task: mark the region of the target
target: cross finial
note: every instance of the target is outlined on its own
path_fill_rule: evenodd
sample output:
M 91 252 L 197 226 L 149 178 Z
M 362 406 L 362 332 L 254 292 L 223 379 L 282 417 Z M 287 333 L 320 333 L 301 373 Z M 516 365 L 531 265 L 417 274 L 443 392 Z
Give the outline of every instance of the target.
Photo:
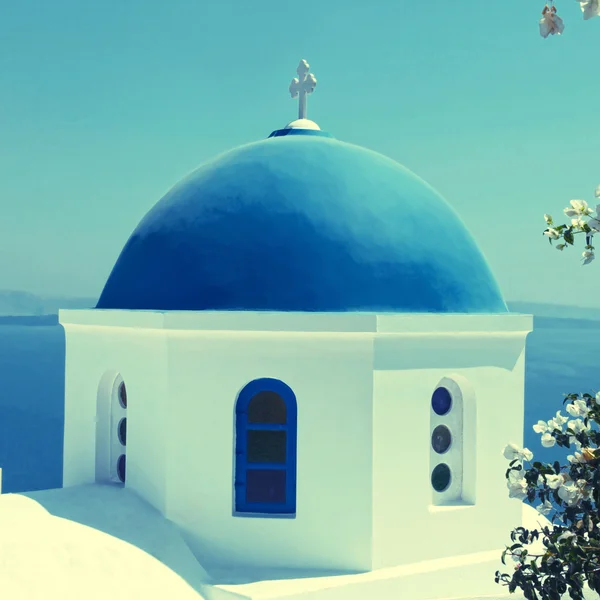
M 307 109 L 306 111 L 307 95 L 313 92 L 317 84 L 317 80 L 313 74 L 309 72 L 310 67 L 307 61 L 302 59 L 299 64 L 297 70 L 298 77 L 293 79 L 289 88 L 292 98 L 299 97 L 299 108 L 298 119 L 306 119 Z

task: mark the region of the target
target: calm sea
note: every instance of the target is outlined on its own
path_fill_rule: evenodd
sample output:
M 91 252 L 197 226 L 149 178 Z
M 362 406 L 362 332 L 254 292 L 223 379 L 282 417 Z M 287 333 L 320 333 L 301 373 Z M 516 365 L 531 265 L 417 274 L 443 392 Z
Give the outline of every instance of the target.
M 3 492 L 17 492 L 61 487 L 65 350 L 64 332 L 54 318 L 50 317 L 45 320 L 38 318 L 24 319 L 0 318 L 0 466 L 3 470 Z M 563 394 L 569 392 L 597 391 L 600 387 L 600 321 L 567 319 L 535 318 L 535 331 L 528 337 L 526 362 L 525 445 L 542 461 L 564 460 L 568 452 L 559 448 L 545 449 L 540 446 L 540 436 L 533 432 L 532 425 L 539 419 L 549 420 L 562 407 Z

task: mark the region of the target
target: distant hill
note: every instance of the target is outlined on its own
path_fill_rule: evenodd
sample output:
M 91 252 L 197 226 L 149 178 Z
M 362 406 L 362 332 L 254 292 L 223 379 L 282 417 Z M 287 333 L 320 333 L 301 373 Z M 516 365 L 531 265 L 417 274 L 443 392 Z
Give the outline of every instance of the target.
M 87 297 L 49 296 L 43 296 L 21 291 L 5 290 L 0 290 L 0 325 L 8 321 L 4 317 L 38 317 L 48 315 L 57 315 L 60 309 L 82 309 L 95 307 L 98 299 Z M 579 321 L 581 326 L 590 321 L 598 321 L 600 327 L 600 308 L 587 308 L 546 303 L 533 303 L 521 301 L 508 301 L 507 304 L 510 311 L 524 314 L 533 314 L 536 318 L 536 325 L 546 327 L 548 318 L 552 321 L 553 327 L 578 327 L 572 321 Z M 561 324 L 561 320 L 568 320 L 569 324 Z M 28 324 L 27 319 L 23 319 L 23 324 Z
M 574 306 L 540 303 L 534 303 L 519 301 L 506 301 L 510 311 L 525 314 L 531 314 L 537 317 L 560 319 L 570 319 L 600 321 L 600 308 L 589 308 Z
M 0 316 L 32 316 L 53 315 L 57 314 L 60 308 L 70 309 L 87 308 L 91 308 L 95 306 L 97 299 L 93 298 L 56 297 L 36 295 L 28 292 L 8 290 L 0 290 Z

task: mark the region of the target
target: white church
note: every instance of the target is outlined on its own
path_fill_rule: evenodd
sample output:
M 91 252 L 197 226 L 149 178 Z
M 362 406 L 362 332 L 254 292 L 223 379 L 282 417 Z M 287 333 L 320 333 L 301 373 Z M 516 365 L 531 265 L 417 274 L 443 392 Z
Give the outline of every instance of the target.
M 66 341 L 63 489 L 0 496 L 0 518 L 15 548 L 35 539 L 39 555 L 27 557 L 34 577 L 0 579 L 0 596 L 14 598 L 59 598 L 163 598 L 331 600 L 432 600 L 510 594 L 494 581 L 501 554 L 514 527 L 546 522 L 533 508 L 508 497 L 502 448 L 523 441 L 525 345 L 533 317 L 510 313 L 484 256 L 456 213 L 436 191 L 400 164 L 375 152 L 336 139 L 307 118 L 307 97 L 318 83 L 303 60 L 289 89 L 299 102 L 299 118 L 262 140 L 236 148 L 200 167 L 172 189 L 146 214 L 122 250 L 95 309 L 60 311 Z

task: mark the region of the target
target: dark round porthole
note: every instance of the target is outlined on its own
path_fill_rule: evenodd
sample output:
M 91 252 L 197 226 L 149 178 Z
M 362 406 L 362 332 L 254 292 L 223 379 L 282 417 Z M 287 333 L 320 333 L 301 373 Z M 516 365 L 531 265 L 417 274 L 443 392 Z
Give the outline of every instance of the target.
M 433 392 L 431 403 L 432 403 L 432 407 L 436 414 L 440 415 L 444 415 L 448 413 L 452 405 L 452 398 L 450 392 L 444 387 L 439 387 Z
M 442 463 L 436 466 L 433 471 L 431 475 L 431 482 L 434 489 L 438 492 L 442 492 L 446 490 L 449 486 L 451 481 L 451 473 L 450 469 L 447 464 Z
M 126 474 L 126 455 L 122 454 L 124 455 L 120 455 L 117 461 L 117 475 L 120 481 L 123 483 L 125 482 Z
M 121 444 L 124 446 L 126 445 L 127 429 L 127 418 L 122 418 L 119 423 L 118 426 L 118 438 Z
M 444 425 L 439 425 L 433 430 L 431 440 L 432 446 L 435 451 L 440 454 L 445 453 L 449 448 L 452 442 L 452 435 L 449 429 Z
M 120 405 L 125 409 L 127 408 L 127 393 L 125 384 L 122 382 L 119 387 L 118 393 Z

